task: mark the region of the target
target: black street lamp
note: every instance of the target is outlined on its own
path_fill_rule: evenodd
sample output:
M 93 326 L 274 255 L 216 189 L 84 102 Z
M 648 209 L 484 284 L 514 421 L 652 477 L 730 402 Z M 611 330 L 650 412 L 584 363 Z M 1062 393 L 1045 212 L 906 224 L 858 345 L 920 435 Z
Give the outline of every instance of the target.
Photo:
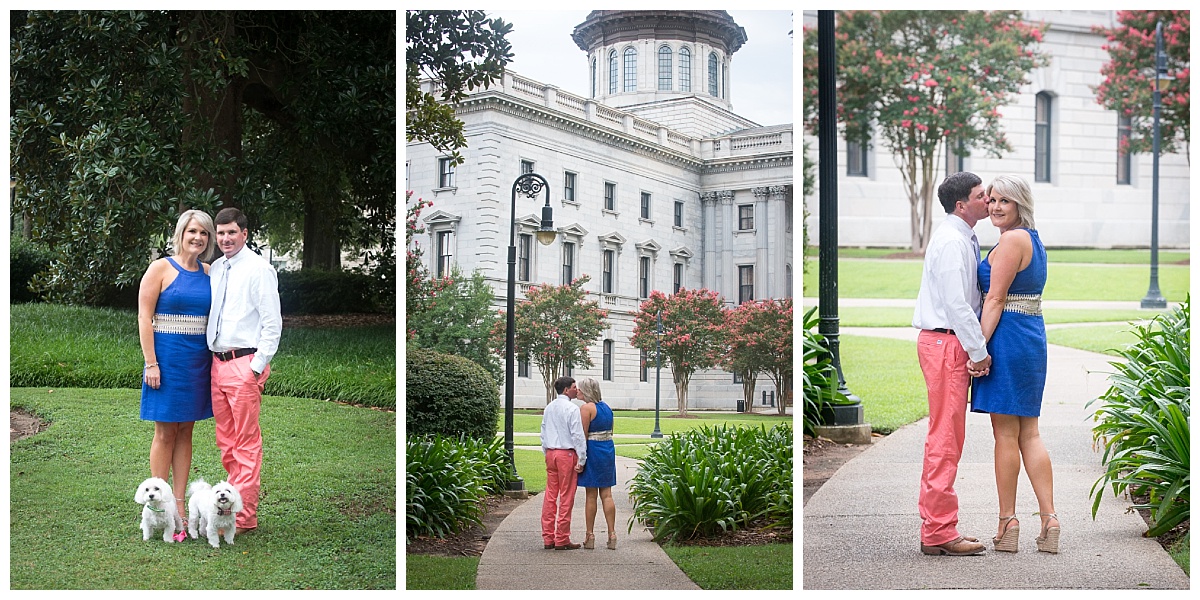
M 660 429 L 660 401 L 661 379 L 661 337 L 663 333 L 661 314 L 661 308 L 657 313 L 656 346 L 656 396 L 655 419 L 655 426 L 650 438 L 662 438 L 663 435 Z
M 1153 141 L 1152 208 L 1151 266 L 1149 288 L 1140 305 L 1142 309 L 1161 309 L 1166 308 L 1167 303 L 1159 288 L 1158 275 L 1158 225 L 1159 203 L 1159 171 L 1160 137 L 1161 89 L 1167 87 L 1174 78 L 1167 75 L 1162 33 L 1163 25 L 1161 21 L 1156 24 L 1155 41 L 1155 79 L 1153 95 Z
M 549 187 L 547 181 L 540 175 L 533 173 L 527 173 L 519 176 L 514 182 L 512 188 L 512 208 L 510 224 L 510 244 L 508 250 L 508 271 L 505 358 L 505 448 L 509 463 L 510 471 L 506 489 L 511 492 L 524 492 L 525 488 L 523 480 L 516 471 L 514 455 L 514 424 L 513 419 L 515 384 L 514 362 L 515 348 L 515 303 L 517 250 L 515 237 L 516 233 L 516 200 L 518 192 L 529 198 L 534 198 L 545 189 L 545 204 L 542 210 L 542 219 L 536 235 L 540 244 L 547 245 L 552 244 L 557 234 L 554 229 Z

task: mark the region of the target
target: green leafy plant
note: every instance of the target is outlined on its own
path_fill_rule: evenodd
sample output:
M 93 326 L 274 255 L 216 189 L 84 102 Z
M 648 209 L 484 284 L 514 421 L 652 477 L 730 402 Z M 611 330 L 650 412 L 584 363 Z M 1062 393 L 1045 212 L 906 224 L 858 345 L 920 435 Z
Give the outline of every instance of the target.
M 1109 378 L 1112 385 L 1104 394 L 1089 403 L 1101 402 L 1095 414 L 1094 439 L 1104 440 L 1103 460 L 1107 470 L 1090 490 L 1093 498 L 1092 514 L 1094 519 L 1105 488 L 1110 485 L 1114 494 L 1148 495 L 1148 502 L 1137 504 L 1134 508 L 1151 510 L 1153 525 L 1146 534 L 1149 538 L 1161 535 L 1190 517 L 1190 297 L 1175 310 L 1158 316 L 1148 324 L 1135 326 L 1133 331 L 1140 341 L 1116 352 L 1126 360 L 1109 362 L 1117 369 Z
M 465 435 L 482 440 L 489 440 L 496 435 L 499 406 L 499 391 L 496 383 L 484 368 L 462 357 L 416 348 L 408 348 L 406 359 L 406 375 L 405 406 L 407 431 L 411 434 L 437 434 L 449 436 Z
M 458 532 L 471 525 L 480 523 L 483 511 L 480 501 L 486 494 L 482 479 L 474 466 L 471 452 L 455 439 L 438 436 L 411 436 L 406 441 L 406 540 L 421 535 L 444 537 Z
M 629 526 L 637 519 L 653 529 L 655 540 L 705 537 L 758 523 L 768 527 L 791 527 L 793 522 L 792 465 L 793 434 L 790 425 L 782 424 L 769 429 L 742 427 L 703 427 L 675 435 L 654 447 L 644 460 L 638 474 L 630 481 L 630 495 L 635 507 Z
M 826 404 L 842 402 L 846 400 L 846 396 L 838 390 L 838 379 L 832 353 L 826 346 L 825 337 L 816 331 L 819 324 L 817 313 L 818 307 L 813 307 L 804 314 L 804 351 L 803 388 L 804 402 L 803 425 L 805 433 L 813 435 L 816 426 L 824 424 L 820 409 Z

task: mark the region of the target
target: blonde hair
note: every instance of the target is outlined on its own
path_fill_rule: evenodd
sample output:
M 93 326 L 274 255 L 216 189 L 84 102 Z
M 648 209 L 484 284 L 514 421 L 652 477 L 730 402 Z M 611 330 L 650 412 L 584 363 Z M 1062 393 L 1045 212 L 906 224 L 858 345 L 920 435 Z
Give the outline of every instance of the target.
M 586 401 L 594 403 L 602 401 L 602 395 L 599 383 L 593 378 L 588 377 L 577 383 L 580 393 Z
M 1017 207 L 1019 225 L 1031 229 L 1036 229 L 1033 214 L 1033 198 L 1029 187 L 1025 180 L 1015 175 L 999 175 L 988 186 L 986 193 L 990 196 L 994 188 L 1002 197 L 1014 203 Z
M 175 252 L 182 250 L 183 236 L 189 222 L 195 219 L 201 227 L 208 232 L 208 242 L 205 249 L 197 259 L 203 262 L 210 262 L 216 251 L 216 233 L 212 218 L 206 213 L 199 210 L 189 210 L 182 213 L 178 219 L 172 239 L 172 247 Z

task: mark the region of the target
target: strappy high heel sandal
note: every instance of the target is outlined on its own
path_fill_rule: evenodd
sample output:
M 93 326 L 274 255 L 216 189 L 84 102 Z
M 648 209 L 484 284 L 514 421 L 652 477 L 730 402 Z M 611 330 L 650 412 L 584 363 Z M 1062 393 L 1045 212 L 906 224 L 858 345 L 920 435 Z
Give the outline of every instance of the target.
M 994 548 L 996 551 L 1016 553 L 1018 549 L 1019 529 L 1020 531 L 1019 523 L 1014 515 L 1007 517 L 999 517 L 1003 533 L 998 537 L 993 537 Z M 1010 528 L 1008 526 L 1010 521 L 1016 521 L 1016 525 Z
M 615 533 L 610 532 L 608 537 L 607 548 L 614 551 L 617 547 L 617 538 Z
M 591 533 L 587 533 L 585 539 L 583 546 L 584 548 L 589 550 L 594 549 L 595 541 L 595 536 Z
M 1036 538 L 1037 546 L 1038 551 L 1057 554 L 1059 549 L 1060 527 L 1056 525 L 1052 527 L 1048 526 L 1050 520 L 1058 520 L 1057 514 L 1052 513 L 1044 515 L 1039 515 L 1046 517 L 1046 521 L 1042 528 L 1042 534 Z

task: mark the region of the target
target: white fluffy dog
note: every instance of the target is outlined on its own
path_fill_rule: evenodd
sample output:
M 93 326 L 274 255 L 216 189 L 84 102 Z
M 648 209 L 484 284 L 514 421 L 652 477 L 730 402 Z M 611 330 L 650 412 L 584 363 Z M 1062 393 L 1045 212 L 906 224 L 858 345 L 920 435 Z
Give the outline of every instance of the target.
M 175 498 L 169 484 L 161 478 L 150 477 L 141 483 L 135 495 L 135 501 L 143 506 L 141 517 L 141 528 L 143 532 L 143 540 L 148 541 L 155 530 L 162 529 L 163 541 L 173 544 L 175 532 L 184 530 L 182 520 L 177 510 Z
M 243 507 L 242 499 L 237 489 L 226 481 L 222 481 L 212 487 L 201 478 L 189 485 L 189 518 L 188 527 L 189 533 L 194 539 L 200 531 L 214 549 L 219 547 L 219 530 L 223 529 L 225 542 L 233 545 L 236 529 L 236 515 Z

